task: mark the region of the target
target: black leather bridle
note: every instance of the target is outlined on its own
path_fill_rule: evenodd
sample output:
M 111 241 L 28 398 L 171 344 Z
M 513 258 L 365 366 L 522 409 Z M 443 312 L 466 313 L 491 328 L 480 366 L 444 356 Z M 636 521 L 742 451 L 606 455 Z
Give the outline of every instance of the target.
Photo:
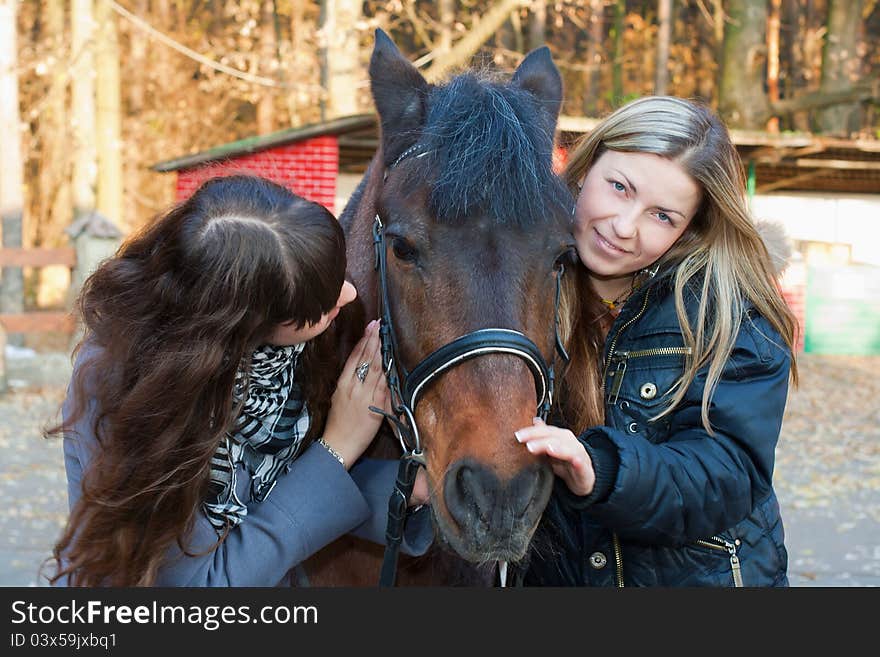
M 521 358 L 533 374 L 537 395 L 537 415 L 543 419 L 548 416 L 553 402 L 555 356 L 557 352 L 566 363 L 569 358 L 559 337 L 559 307 L 563 266 L 560 262 L 557 269 L 555 303 L 555 352 L 551 364 L 547 364 L 538 347 L 521 332 L 502 328 L 487 328 L 470 332 L 435 350 L 409 371 L 403 366 L 390 309 L 387 273 L 385 227 L 377 212 L 373 224 L 374 265 L 378 280 L 378 305 L 380 320 L 380 337 L 383 366 L 390 392 L 393 415 L 375 407 L 370 408 L 389 419 L 403 450 L 396 483 L 389 502 L 386 547 L 379 582 L 380 586 L 393 586 L 396 578 L 397 560 L 407 508 L 418 468 L 426 464 L 415 417 L 415 409 L 422 394 L 442 373 L 470 359 L 489 354 L 509 354 Z M 385 175 L 405 158 L 418 152 L 422 149 L 417 145 L 408 149 L 386 170 Z

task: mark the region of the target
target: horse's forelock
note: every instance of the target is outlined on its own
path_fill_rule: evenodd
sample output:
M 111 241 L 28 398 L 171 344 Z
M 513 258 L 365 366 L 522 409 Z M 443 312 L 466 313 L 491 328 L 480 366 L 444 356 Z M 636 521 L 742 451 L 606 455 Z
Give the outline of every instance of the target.
M 552 170 L 552 153 L 555 121 L 534 96 L 515 85 L 506 85 L 468 73 L 456 77 L 447 85 L 434 89 L 429 100 L 428 114 L 419 142 L 425 155 L 408 167 L 407 185 L 431 179 L 430 211 L 438 222 L 451 223 L 479 214 L 499 223 L 528 226 L 544 223 L 555 213 L 568 211 L 572 202 L 567 190 Z

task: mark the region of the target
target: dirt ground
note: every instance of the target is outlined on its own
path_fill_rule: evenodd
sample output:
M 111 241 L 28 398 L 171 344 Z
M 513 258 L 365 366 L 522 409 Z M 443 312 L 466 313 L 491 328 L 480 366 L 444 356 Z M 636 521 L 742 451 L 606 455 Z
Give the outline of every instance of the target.
M 800 356 L 801 387 L 791 392 L 777 454 L 775 481 L 785 523 L 791 585 L 798 587 L 880 586 L 880 377 L 880 357 L 830 356 L 807 354 Z M 0 493 L 8 502 L 0 507 L 0 586 L 45 586 L 36 573 L 66 520 L 67 506 L 65 475 L 60 441 L 42 439 L 41 431 L 56 418 L 70 369 L 62 352 L 38 353 L 23 352 L 8 361 L 10 391 L 0 397 Z

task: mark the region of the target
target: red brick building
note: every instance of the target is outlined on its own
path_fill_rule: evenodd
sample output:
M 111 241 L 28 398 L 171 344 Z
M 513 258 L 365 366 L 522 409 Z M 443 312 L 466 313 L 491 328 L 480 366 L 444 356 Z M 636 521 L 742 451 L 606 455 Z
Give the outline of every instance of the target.
M 335 211 L 339 173 L 351 170 L 362 172 L 375 151 L 376 119 L 374 115 L 357 115 L 246 139 L 218 146 L 209 150 L 159 163 L 150 168 L 159 172 L 177 172 L 176 197 L 178 201 L 187 197 L 206 179 L 220 175 L 247 173 L 263 176 L 288 188 L 293 192 L 326 206 L 331 212 Z M 358 145 L 365 141 L 367 148 Z

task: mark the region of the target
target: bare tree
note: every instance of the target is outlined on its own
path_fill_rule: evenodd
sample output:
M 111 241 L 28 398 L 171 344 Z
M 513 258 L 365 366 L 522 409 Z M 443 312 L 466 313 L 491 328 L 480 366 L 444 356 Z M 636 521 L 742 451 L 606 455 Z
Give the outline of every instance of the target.
M 822 58 L 822 73 L 820 89 L 825 94 L 838 93 L 851 87 L 859 81 L 861 58 L 858 52 L 859 29 L 862 22 L 861 18 L 862 0 L 829 0 L 826 38 Z M 846 135 L 858 131 L 861 125 L 861 109 L 858 103 L 851 102 L 838 104 L 817 112 L 816 119 L 816 127 L 820 132 Z
M 600 95 L 602 54 L 605 34 L 604 13 L 605 0 L 589 0 L 588 39 L 586 58 L 586 90 L 583 101 L 584 110 L 587 115 L 595 115 L 598 111 L 598 100 Z
M 658 0 L 657 7 L 657 19 L 658 23 L 654 89 L 654 94 L 665 95 L 667 91 L 669 79 L 668 65 L 672 30 L 672 16 L 673 0 Z
M 358 0 L 321 0 L 320 38 L 322 43 L 322 82 L 326 95 L 322 104 L 322 114 L 325 119 L 333 118 L 357 113 L 359 108 L 356 92 L 363 77 L 360 61 L 360 48 L 357 24 L 362 15 L 362 2 Z
M 490 9 L 479 17 L 479 22 L 461 39 L 454 46 L 445 56 L 435 58 L 430 66 L 424 73 L 427 81 L 435 81 L 441 78 L 453 69 L 467 64 L 473 56 L 488 39 L 501 29 L 512 13 L 523 4 L 523 0 L 497 0 Z
M 0 0 L 0 145 L 0 216 L 2 220 L 2 247 L 13 248 L 22 246 L 23 200 L 23 166 L 21 144 L 18 79 L 17 31 L 16 26 L 18 6 L 18 0 Z M 11 313 L 21 313 L 24 307 L 22 271 L 20 267 L 2 267 L 0 282 L 0 312 Z M 9 334 L 8 343 L 21 346 L 24 337 L 19 334 Z
M 35 224 L 30 232 L 36 245 L 59 246 L 63 235 L 63 229 L 70 224 L 72 217 L 70 190 L 70 121 L 67 98 L 69 87 L 68 71 L 69 61 L 69 50 L 65 32 L 65 4 L 50 0 L 46 0 L 43 6 L 43 33 L 50 54 L 49 83 L 44 99 L 45 104 L 39 117 L 40 162 L 39 191 Z
M 128 100 L 131 111 L 135 114 L 143 109 L 145 98 L 145 74 L 147 51 L 147 37 L 143 31 L 134 29 L 129 37 L 130 43 L 129 56 L 134 64 L 132 68 L 133 76 L 127 80 Z M 145 16 L 149 5 L 149 0 L 138 0 L 133 9 L 138 16 Z
M 118 224 L 123 223 L 123 179 L 121 123 L 122 119 L 121 102 L 120 69 L 117 17 L 110 4 L 110 0 L 95 0 L 96 20 L 95 45 L 97 120 L 97 194 L 96 207 L 106 217 Z
M 745 129 L 762 129 L 770 114 L 769 103 L 764 87 L 766 64 L 766 45 L 767 7 L 766 0 L 730 0 L 728 7 L 729 20 L 725 24 L 721 77 L 719 96 L 719 109 L 722 115 L 733 127 Z
M 73 152 L 73 193 L 74 211 L 76 216 L 94 211 L 95 206 L 95 193 L 97 170 L 95 107 L 95 70 L 93 49 L 94 45 L 94 18 L 92 0 L 73 0 L 71 17 L 72 33 L 72 116 L 74 129 Z
M 452 48 L 455 14 L 456 0 L 440 0 L 438 4 L 439 6 L 439 36 L 437 40 L 436 54 L 441 57 L 446 55 Z
M 623 85 L 624 43 L 623 36 L 625 28 L 626 4 L 625 0 L 614 0 L 614 16 L 613 25 L 611 30 L 613 47 L 612 48 L 613 53 L 612 68 L 612 105 L 617 106 L 623 99 L 624 94 Z
M 780 101 L 779 79 L 780 71 L 780 46 L 781 0 L 770 0 L 767 27 L 767 86 L 769 103 Z M 779 132 L 779 117 L 772 117 L 767 124 L 768 131 Z
M 534 0 L 531 4 L 530 11 L 529 34 L 529 50 L 532 50 L 545 44 L 547 19 L 547 0 Z
M 259 67 L 267 77 L 275 77 L 277 62 L 277 41 L 275 4 L 274 0 L 263 0 L 260 13 L 260 58 Z M 275 97 L 271 89 L 264 87 L 257 104 L 257 131 L 260 135 L 272 132 L 276 123 L 275 114 Z

